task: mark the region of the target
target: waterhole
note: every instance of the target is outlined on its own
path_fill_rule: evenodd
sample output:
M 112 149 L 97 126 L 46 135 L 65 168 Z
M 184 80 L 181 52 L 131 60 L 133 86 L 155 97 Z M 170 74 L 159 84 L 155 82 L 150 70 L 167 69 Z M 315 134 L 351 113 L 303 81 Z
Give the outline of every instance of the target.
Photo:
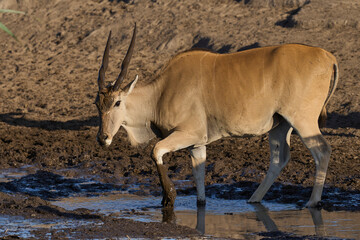
M 206 208 L 196 208 L 196 196 L 179 196 L 176 200 L 174 212 L 166 213 L 158 206 L 161 201 L 160 197 L 139 196 L 135 195 L 119 193 L 115 193 L 107 196 L 91 197 L 76 197 L 66 198 L 52 203 L 69 210 L 73 210 L 79 208 L 85 208 L 120 217 L 129 218 L 139 221 L 173 221 L 178 224 L 194 228 L 207 236 L 239 238 L 242 239 L 258 239 L 261 234 L 282 232 L 291 235 L 293 234 L 302 236 L 307 235 L 314 235 L 320 237 L 327 237 L 357 239 L 360 238 L 360 214 L 356 212 L 341 211 L 331 212 L 322 210 L 310 209 L 303 209 L 299 210 L 295 204 L 281 204 L 264 201 L 262 204 L 249 204 L 244 200 L 229 200 L 208 198 Z
M 77 209 L 83 209 L 90 213 L 99 213 L 111 216 L 115 218 L 129 218 L 137 221 L 150 222 L 170 222 L 196 229 L 206 237 L 226 237 L 242 239 L 259 239 L 270 236 L 276 239 L 277 236 L 286 237 L 299 236 L 305 239 L 309 236 L 329 238 L 354 239 L 360 239 L 360 221 L 359 206 L 360 194 L 356 192 L 344 191 L 337 189 L 325 189 L 323 196 L 329 207 L 321 210 L 301 208 L 301 204 L 307 197 L 302 196 L 309 190 L 299 187 L 294 191 L 295 186 L 288 186 L 276 185 L 268 194 L 269 198 L 260 204 L 248 204 L 246 194 L 251 193 L 254 187 L 254 183 L 238 183 L 234 185 L 225 185 L 219 184 L 207 186 L 207 204 L 205 208 L 197 208 L 192 181 L 180 181 L 176 183 L 178 194 L 173 211 L 165 210 L 160 207 L 161 199 L 159 186 L 145 185 L 121 186 L 114 184 L 106 184 L 90 179 L 83 179 L 65 178 L 58 174 L 44 171 L 38 171 L 31 167 L 27 169 L 10 169 L 0 172 L 0 191 L 9 194 L 18 194 L 36 196 L 48 201 L 53 205 L 71 211 Z M 49 229 L 49 240 L 53 230 L 59 229 L 63 231 L 74 226 L 101 225 L 101 220 L 97 219 L 56 218 L 46 219 L 0 214 L 0 237 L 15 235 L 21 238 L 33 238 L 32 231 L 36 229 Z M 294 199 L 300 199 L 296 204 Z M 70 232 L 67 238 L 71 238 Z

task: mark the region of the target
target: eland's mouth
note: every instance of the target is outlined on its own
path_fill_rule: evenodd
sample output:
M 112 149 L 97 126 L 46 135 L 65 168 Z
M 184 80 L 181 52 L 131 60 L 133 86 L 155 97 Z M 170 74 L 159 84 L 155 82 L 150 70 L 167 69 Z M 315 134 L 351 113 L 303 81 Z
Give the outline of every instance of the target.
M 105 142 L 105 146 L 108 147 L 111 145 L 112 141 L 112 139 L 106 139 Z

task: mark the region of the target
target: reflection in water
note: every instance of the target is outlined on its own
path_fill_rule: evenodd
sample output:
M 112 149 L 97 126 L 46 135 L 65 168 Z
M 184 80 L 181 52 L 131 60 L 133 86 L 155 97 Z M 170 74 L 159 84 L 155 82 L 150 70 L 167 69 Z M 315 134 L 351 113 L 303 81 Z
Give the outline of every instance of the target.
M 205 206 L 198 206 L 197 211 L 197 219 L 196 230 L 198 230 L 201 234 L 205 234 L 205 215 L 206 213 Z
M 268 209 L 260 203 L 252 203 L 251 205 L 255 208 L 255 212 L 258 219 L 259 220 L 263 223 L 267 231 L 271 232 L 278 231 L 278 228 L 275 223 L 270 217 L 268 213 Z
M 322 237 L 326 236 L 326 233 L 324 224 L 321 212 L 322 211 L 315 208 L 309 208 L 310 213 L 314 223 L 315 227 L 315 231 L 317 236 L 321 236 Z
M 197 208 L 197 216 L 196 218 L 197 220 L 195 229 L 199 231 L 201 234 L 205 234 L 205 217 L 206 211 L 204 206 L 201 206 Z M 167 223 L 176 223 L 176 216 L 173 208 L 166 207 L 161 209 L 162 215 L 162 222 Z
M 301 210 L 297 209 L 295 205 L 288 205 L 265 201 L 263 204 L 247 204 L 245 200 L 229 200 L 213 198 L 209 198 L 207 202 L 206 208 L 196 208 L 196 196 L 192 195 L 188 196 L 178 196 L 174 209 L 162 209 L 153 203 L 159 203 L 162 197 L 140 196 L 130 194 L 118 193 L 98 196 L 94 197 L 69 197 L 52 203 L 68 210 L 72 210 L 78 208 L 86 208 L 90 210 L 98 210 L 102 213 L 107 214 L 111 214 L 121 217 L 130 218 L 139 221 L 152 221 L 175 222 L 180 225 L 191 227 L 208 236 L 247 239 L 260 239 L 264 237 L 258 234 L 267 232 L 293 234 L 301 236 L 308 235 L 313 235 L 329 237 L 360 239 L 360 214 L 357 212 L 338 211 L 330 212 L 324 210 L 320 211 L 316 209 L 305 209 Z
M 204 206 L 198 206 L 197 209 L 196 225 L 195 229 L 199 231 L 201 234 L 205 234 L 205 219 L 206 211 Z M 167 223 L 176 223 L 176 216 L 174 210 L 174 208 L 166 207 L 167 208 L 162 208 L 161 213 L 162 211 L 162 222 Z
M 254 208 L 254 214 L 255 212 L 257 222 L 261 222 L 263 226 L 267 232 L 278 232 L 280 231 L 274 220 L 270 217 L 268 208 L 260 203 L 253 203 L 249 204 Z M 325 230 L 325 226 L 323 220 L 321 210 L 312 208 L 307 210 L 309 211 L 312 219 L 314 229 L 317 236 L 322 237 L 326 237 L 327 235 Z M 205 228 L 206 224 L 206 207 L 198 207 L 197 210 L 196 221 L 196 225 L 195 229 L 199 231 L 202 235 L 206 233 Z M 175 222 L 176 216 L 173 208 L 166 208 L 162 209 L 163 217 L 163 222 Z M 207 232 L 209 234 L 222 237 L 221 232 L 222 231 L 216 230 L 217 233 L 214 234 L 213 231 Z M 250 232 L 256 233 L 262 232 L 262 228 L 258 228 L 258 231 L 250 230 Z M 238 235 L 228 235 L 225 237 L 241 237 Z M 221 215 L 214 215 L 219 218 L 224 217 Z M 242 237 L 246 237 L 246 234 L 242 233 Z M 239 229 L 238 233 L 239 232 L 247 232 Z M 296 233 L 302 236 L 304 233 Z M 305 233 L 307 235 L 313 235 L 310 233 Z M 243 223 L 246 225 L 249 223 Z M 238 223 L 241 225 L 241 222 Z

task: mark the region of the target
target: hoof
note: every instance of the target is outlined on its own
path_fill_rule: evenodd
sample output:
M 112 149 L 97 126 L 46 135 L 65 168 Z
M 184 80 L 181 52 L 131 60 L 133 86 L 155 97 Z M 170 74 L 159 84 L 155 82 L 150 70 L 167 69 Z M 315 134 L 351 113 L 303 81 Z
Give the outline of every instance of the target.
M 163 217 L 162 222 L 169 223 L 175 223 L 176 221 L 176 217 L 174 211 L 174 209 L 169 207 L 162 209 L 162 213 Z
M 311 208 L 322 209 L 323 205 L 324 205 L 322 201 L 313 202 L 309 201 L 305 206 L 307 208 Z
M 260 200 L 256 200 L 251 198 L 246 202 L 250 204 L 255 203 L 259 203 L 262 201 Z

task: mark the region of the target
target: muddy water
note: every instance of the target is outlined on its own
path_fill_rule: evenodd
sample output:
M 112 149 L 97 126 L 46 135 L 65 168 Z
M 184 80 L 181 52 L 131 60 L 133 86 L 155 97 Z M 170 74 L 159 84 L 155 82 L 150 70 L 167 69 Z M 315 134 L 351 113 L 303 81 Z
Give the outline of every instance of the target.
M 360 239 L 360 216 L 358 204 L 360 197 L 359 193 L 345 192 L 335 189 L 330 189 L 325 192 L 324 196 L 329 204 L 333 206 L 333 211 L 301 209 L 298 204 L 293 204 L 295 199 L 291 199 L 292 204 L 286 204 L 279 201 L 279 197 L 292 195 L 299 199 L 303 194 L 303 189 L 290 193 L 280 189 L 274 196 L 277 200 L 265 201 L 261 204 L 248 204 L 242 195 L 254 189 L 252 184 L 242 184 L 233 186 L 217 184 L 207 187 L 208 196 L 206 208 L 196 208 L 196 196 L 190 193 L 193 190 L 189 181 L 180 181 L 176 184 L 181 193 L 176 199 L 174 211 L 164 211 L 160 206 L 161 198 L 156 191 L 144 194 L 143 188 L 149 188 L 150 186 L 134 185 L 125 187 L 97 182 L 93 180 L 66 178 L 54 173 L 43 171 L 38 171 L 30 165 L 24 168 L 3 170 L 0 174 L 0 190 L 9 193 L 21 193 L 39 197 L 43 199 L 50 200 L 51 204 L 61 207 L 67 210 L 83 209 L 87 211 L 100 213 L 117 218 L 129 218 L 137 221 L 148 222 L 173 222 L 196 229 L 206 236 L 227 237 L 245 239 L 258 239 L 268 236 L 272 237 L 281 236 L 312 236 L 336 238 Z M 103 224 L 97 219 L 43 219 L 27 218 L 20 216 L 0 215 L 0 237 L 15 234 L 23 238 L 34 237 L 31 232 L 35 229 L 49 229 L 49 233 L 55 229 L 69 229 L 75 226 Z M 334 211 L 340 207 L 341 211 Z M 343 211 L 350 209 L 353 211 Z
M 335 212 L 335 213 L 323 211 L 316 214 L 322 215 L 323 221 L 315 222 L 311 214 L 308 210 L 300 210 L 268 211 L 256 210 L 252 212 L 237 212 L 232 215 L 220 215 L 206 214 L 204 222 L 204 230 L 205 234 L 221 237 L 225 237 L 255 239 L 259 238 L 257 233 L 262 232 L 275 232 L 279 231 L 291 234 L 301 235 L 316 235 L 320 237 L 333 237 L 344 238 L 359 239 L 360 235 L 360 218 L 359 214 L 342 212 Z M 179 224 L 194 227 L 198 225 L 195 213 L 182 212 L 176 213 Z
M 69 219 L 63 220 L 55 219 L 51 220 L 45 219 L 33 219 L 25 218 L 21 216 L 16 216 L 0 215 L 0 237 L 8 236 L 12 236 L 12 235 L 20 237 L 22 239 L 29 238 L 33 238 L 35 237 L 32 233 L 33 230 L 40 229 L 46 229 L 50 232 L 47 235 L 48 239 L 51 239 L 51 231 L 58 229 L 66 229 L 91 224 L 101 224 L 100 222 L 85 220 L 75 220 Z M 70 234 L 68 237 L 71 238 Z
M 121 193 L 117 193 L 105 196 L 86 198 L 88 197 L 75 197 L 67 198 L 54 202 L 54 204 L 69 210 L 73 210 L 77 208 L 86 208 L 121 217 L 129 218 L 140 221 L 174 221 L 178 224 L 195 228 L 204 234 L 209 236 L 254 239 L 259 239 L 268 232 L 275 234 L 280 231 L 290 236 L 294 234 L 302 236 L 307 235 L 315 235 L 321 237 L 331 237 L 357 239 L 360 238 L 360 214 L 355 212 L 347 212 L 343 211 L 335 212 L 330 212 L 322 210 L 310 210 L 306 209 L 300 210 L 294 205 L 290 204 L 281 204 L 265 202 L 262 204 L 247 204 L 245 200 L 208 199 L 206 209 L 196 209 L 196 196 L 179 196 L 176 201 L 174 213 L 164 213 L 159 206 L 161 199 L 160 197 L 147 197 Z

